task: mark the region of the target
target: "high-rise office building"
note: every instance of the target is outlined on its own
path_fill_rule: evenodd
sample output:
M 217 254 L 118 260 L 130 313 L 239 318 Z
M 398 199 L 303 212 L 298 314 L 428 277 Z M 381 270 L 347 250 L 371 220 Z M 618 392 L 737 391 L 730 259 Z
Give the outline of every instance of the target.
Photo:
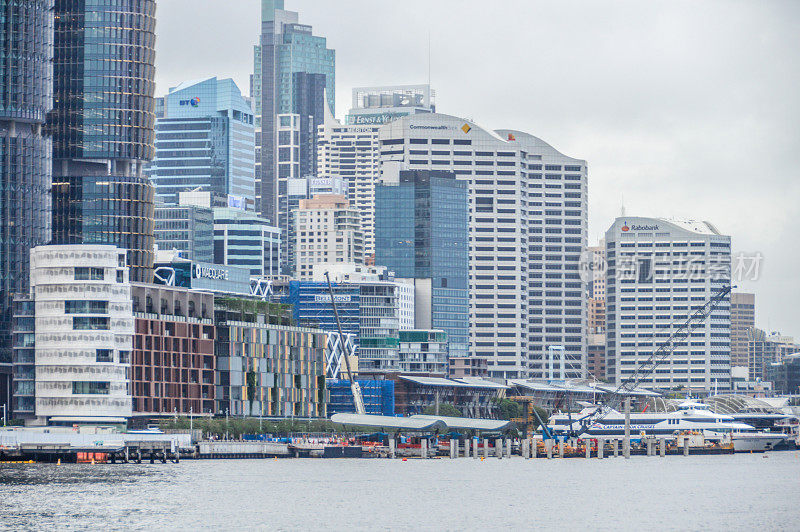
M 12 306 L 14 297 L 26 294 L 29 281 L 29 250 L 36 246 L 48 242 L 50 235 L 51 141 L 42 131 L 46 116 L 52 107 L 53 0 L 0 0 L 0 58 L 0 182 L 0 404 L 11 409 L 12 383 Z
M 748 331 L 755 326 L 755 294 L 739 292 L 731 292 L 731 366 L 748 367 Z
M 415 86 L 366 87 L 353 89 L 353 107 L 350 111 L 347 124 L 340 123 L 326 107 L 324 122 L 318 129 L 317 155 L 318 159 L 317 173 L 321 177 L 341 177 L 347 181 L 349 187 L 348 200 L 360 212 L 365 240 L 365 257 L 370 264 L 375 253 L 375 186 L 380 177 L 380 145 L 378 135 L 380 125 L 397 118 L 411 114 L 434 112 L 433 93 L 428 85 Z
M 399 118 L 382 126 L 379 133 L 384 173 L 395 167 L 416 170 L 448 170 L 467 183 L 470 203 L 470 354 L 488 358 L 489 375 L 493 377 L 545 377 L 548 348 L 553 345 L 565 347 L 566 377 L 583 377 L 585 373 L 586 345 L 586 290 L 579 272 L 580 256 L 587 243 L 587 167 L 585 161 L 565 156 L 540 139 L 522 132 L 509 130 L 489 131 L 468 120 L 441 114 L 417 114 Z
M 376 265 L 385 266 L 399 278 L 406 278 L 414 283 L 416 290 L 416 329 L 440 329 L 446 332 L 451 357 L 465 357 L 469 352 L 469 209 L 467 183 L 456 179 L 454 172 L 418 170 L 398 172 L 396 181 L 388 176 L 375 190 L 376 234 Z
M 607 313 L 606 338 L 607 359 L 614 362 L 615 374 L 611 376 L 617 385 L 629 377 L 695 312 L 723 288 L 730 285 L 731 272 L 730 239 L 708 222 L 669 220 L 654 218 L 629 217 L 617 219 L 605 235 L 608 266 L 606 284 Z M 705 321 L 694 326 L 686 342 L 677 342 L 671 354 L 644 382 L 647 387 L 663 389 L 681 389 L 687 392 L 727 391 L 730 387 L 730 297 L 726 298 Z
M 163 117 L 156 119 L 155 158 L 146 172 L 154 185 L 158 196 L 168 203 L 177 203 L 181 191 L 203 190 L 222 195 L 234 196 L 244 200 L 249 209 L 255 208 L 255 136 L 253 111 L 232 79 L 210 78 L 185 82 L 170 90 L 164 101 Z
M 344 195 L 317 195 L 310 199 L 300 200 L 299 207 L 294 213 L 295 232 L 295 277 L 302 280 L 309 280 L 313 278 L 314 264 L 337 263 L 350 263 L 363 264 L 363 235 L 358 211 L 352 208 Z
M 214 217 L 212 208 L 195 205 L 183 205 L 159 204 L 155 209 L 155 242 L 160 251 L 177 251 L 182 258 L 192 261 L 210 263 L 214 261 Z
M 214 216 L 214 263 L 222 265 L 236 266 L 249 268 L 251 277 L 259 278 L 279 275 L 280 261 L 280 231 L 265 219 L 252 212 L 234 208 L 213 208 Z
M 279 199 L 286 194 L 286 179 L 293 177 L 298 178 L 314 173 L 315 147 L 317 126 L 322 123 L 324 106 L 335 109 L 335 52 L 327 47 L 326 38 L 313 35 L 311 26 L 300 24 L 298 13 L 284 10 L 284 0 L 262 0 L 262 26 L 260 42 L 255 51 L 256 60 L 251 87 L 255 101 L 257 150 L 256 172 L 257 186 L 256 192 L 257 210 L 282 229 L 285 238 L 289 222 L 289 209 L 279 209 Z
M 110 244 L 127 250 L 131 280 L 152 283 L 154 237 L 154 189 L 143 173 L 143 167 L 154 156 L 154 120 L 155 0 L 88 0 L 80 2 L 59 0 L 55 9 L 54 110 L 49 115 L 47 125 L 53 137 L 53 242 L 57 244 Z

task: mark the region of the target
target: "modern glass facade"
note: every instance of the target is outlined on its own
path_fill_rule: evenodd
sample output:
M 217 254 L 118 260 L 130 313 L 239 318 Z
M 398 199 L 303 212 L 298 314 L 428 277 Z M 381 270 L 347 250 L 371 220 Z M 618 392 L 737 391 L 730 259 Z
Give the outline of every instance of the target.
M 54 76 L 55 106 L 49 121 L 49 128 L 53 135 L 55 159 L 123 159 L 133 161 L 147 161 L 154 157 L 154 120 L 155 0 L 56 0 Z
M 398 278 L 430 279 L 430 323 L 417 324 L 447 332 L 451 356 L 467 356 L 469 340 L 469 258 L 468 254 L 469 238 L 468 195 L 466 183 L 456 179 L 452 172 L 420 170 L 400 172 L 398 182 L 378 185 L 375 192 L 376 264 L 388 267 Z M 418 317 L 422 315 L 418 306 Z
M 51 141 L 43 132 L 43 124 L 53 102 L 52 80 L 53 36 L 53 0 L 0 0 L 0 403 L 11 407 L 12 321 L 12 304 L 15 296 L 26 295 L 29 282 L 29 253 L 31 248 L 50 240 L 50 215 Z
M 254 116 L 249 103 L 243 98 L 239 89 L 231 79 L 208 78 L 203 80 L 183 83 L 172 89 L 164 99 L 163 117 L 159 117 L 156 123 L 156 157 L 147 172 L 156 188 L 156 193 L 168 203 L 178 203 L 178 192 L 200 189 L 222 195 L 233 195 L 245 200 L 249 207 L 253 209 L 255 198 L 255 151 Z
M 335 110 L 335 51 L 327 48 L 326 38 L 312 35 L 312 27 L 300 24 L 297 12 L 284 11 L 284 1 L 274 0 L 262 2 L 262 34 L 256 54 L 261 60 L 256 66 L 252 84 L 254 98 L 260 101 L 256 104 L 257 120 L 257 142 L 260 146 L 260 160 L 256 162 L 257 196 L 258 209 L 263 216 L 271 220 L 277 220 L 278 199 L 280 194 L 278 183 L 277 116 L 284 114 L 305 114 L 312 117 L 306 125 L 310 141 L 305 144 L 313 147 L 317 126 L 323 122 L 322 88 L 330 108 Z M 308 162 L 316 157 L 313 150 L 311 154 L 299 153 L 296 160 Z M 324 75 L 324 88 L 322 79 L 314 74 Z
M 13 311 L 14 315 L 13 334 L 13 399 L 12 408 L 15 419 L 32 418 L 35 414 L 35 301 L 25 298 L 21 298 L 14 301 Z
M 182 258 L 194 261 L 210 263 L 214 260 L 213 251 L 213 230 L 214 222 L 212 209 L 193 205 L 159 205 L 155 210 L 155 242 L 159 249 L 169 251 L 175 250 L 180 252 Z
M 154 189 L 147 179 L 142 177 L 72 176 L 53 176 L 53 241 L 62 244 L 109 244 L 128 250 L 128 258 L 131 262 L 130 276 L 145 282 L 152 282 L 152 270 L 154 258 Z
M 54 180 L 53 201 L 56 206 L 53 218 L 53 243 L 108 243 L 127 249 L 131 280 L 151 283 L 153 260 L 153 188 L 142 172 L 143 165 L 154 157 L 154 88 L 155 0 L 59 0 L 55 2 L 54 107 L 48 118 L 47 129 L 53 136 Z
M 214 208 L 214 262 L 218 264 L 236 266 L 249 268 L 251 276 L 256 277 L 274 276 L 279 274 L 280 264 L 280 248 L 281 240 L 279 230 L 264 219 L 251 212 L 232 208 Z

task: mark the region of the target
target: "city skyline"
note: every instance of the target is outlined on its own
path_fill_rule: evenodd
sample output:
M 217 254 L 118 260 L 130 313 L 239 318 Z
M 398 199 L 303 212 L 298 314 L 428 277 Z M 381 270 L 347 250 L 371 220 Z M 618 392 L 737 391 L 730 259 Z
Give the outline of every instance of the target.
M 595 244 L 624 206 L 628 215 L 707 219 L 732 236 L 732 253 L 763 254 L 759 282 L 738 282 L 739 289 L 759 294 L 757 325 L 791 335 L 800 313 L 791 303 L 800 296 L 800 287 L 784 283 L 800 251 L 782 244 L 792 239 L 793 221 L 800 209 L 792 200 L 800 195 L 800 186 L 789 179 L 793 160 L 791 148 L 798 140 L 791 123 L 800 113 L 791 88 L 800 76 L 798 65 L 772 58 L 789 58 L 798 41 L 789 24 L 799 7 L 783 2 L 755 5 L 702 4 L 641 5 L 627 2 L 606 5 L 507 2 L 491 9 L 464 9 L 465 2 L 414 3 L 396 7 L 357 0 L 334 3 L 288 0 L 285 9 L 302 12 L 303 21 L 328 38 L 330 47 L 337 50 L 337 116 L 342 117 L 350 107 L 350 87 L 428 81 L 428 33 L 431 45 L 431 84 L 437 91 L 437 111 L 470 118 L 489 129 L 508 125 L 544 137 L 566 154 L 589 161 L 589 244 Z M 158 5 L 157 96 L 183 80 L 204 76 L 233 77 L 240 86 L 247 87 L 252 67 L 252 47 L 259 34 L 259 3 L 246 0 L 227 2 L 224 9 L 216 2 L 176 0 Z M 529 59 L 534 68 L 520 69 L 515 59 L 524 49 L 546 51 Z M 189 26 L 208 37 L 202 42 L 183 40 L 180 29 Z M 534 27 L 531 20 L 548 22 Z M 392 25 L 374 23 L 392 19 Z

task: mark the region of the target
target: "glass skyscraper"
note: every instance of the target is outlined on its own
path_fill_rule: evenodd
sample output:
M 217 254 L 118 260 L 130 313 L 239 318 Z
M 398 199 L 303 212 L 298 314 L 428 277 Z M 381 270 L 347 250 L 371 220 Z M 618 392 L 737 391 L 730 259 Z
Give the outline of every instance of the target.
M 143 173 L 143 165 L 154 156 L 154 119 L 155 0 L 56 0 L 55 8 L 54 108 L 48 118 L 48 128 L 53 137 L 53 243 L 60 244 L 85 243 L 110 244 L 127 249 L 131 281 L 152 282 L 154 235 L 154 189 Z
M 255 205 L 255 144 L 253 111 L 232 79 L 219 79 L 212 77 L 201 80 L 186 82 L 174 87 L 163 100 L 163 115 L 156 120 L 155 159 L 146 172 L 156 188 L 156 194 L 169 203 L 178 203 L 178 192 L 200 189 L 220 195 L 238 196 L 252 209 Z
M 29 252 L 31 248 L 48 241 L 50 236 L 51 141 L 42 133 L 45 119 L 52 106 L 53 0 L 0 0 L 0 403 L 10 407 L 12 350 L 11 332 L 12 324 L 12 303 L 15 296 L 26 294 L 29 281 Z
M 450 356 L 459 357 L 467 356 L 469 345 L 469 221 L 467 184 L 455 178 L 455 173 L 444 171 L 417 170 L 413 171 L 400 171 L 396 182 L 389 178 L 375 188 L 375 265 L 385 266 L 399 278 L 414 279 L 417 293 L 416 328 L 445 330 L 448 334 Z
M 299 24 L 298 13 L 284 10 L 284 0 L 262 0 L 262 32 L 260 42 L 255 51 L 256 62 L 251 85 L 256 106 L 256 140 L 257 146 L 256 179 L 257 208 L 261 215 L 279 225 L 285 233 L 288 223 L 288 216 L 281 220 L 278 214 L 279 197 L 286 193 L 285 180 L 292 177 L 305 177 L 315 171 L 316 129 L 323 121 L 323 93 L 332 111 L 335 107 L 335 51 L 327 48 L 326 38 L 312 35 L 312 26 Z M 278 115 L 296 115 L 298 128 L 284 132 L 291 137 L 279 143 L 287 148 L 281 152 L 276 145 L 278 133 Z M 293 117 L 283 117 L 291 122 Z M 283 191 L 279 182 L 285 183 Z

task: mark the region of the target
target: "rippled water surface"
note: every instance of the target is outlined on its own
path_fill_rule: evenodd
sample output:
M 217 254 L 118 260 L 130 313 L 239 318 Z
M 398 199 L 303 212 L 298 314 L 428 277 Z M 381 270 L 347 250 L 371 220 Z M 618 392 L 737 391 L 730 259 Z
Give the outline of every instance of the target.
M 800 530 L 800 452 L 777 452 L 764 455 L 743 455 L 587 460 L 458 459 L 418 460 L 333 460 L 311 459 L 184 461 L 179 464 L 103 465 L 37 465 L 0 463 L 0 526 L 6 529 L 217 530 L 285 529 L 322 530 L 408 529 L 443 530 L 560 528 L 566 530 Z

